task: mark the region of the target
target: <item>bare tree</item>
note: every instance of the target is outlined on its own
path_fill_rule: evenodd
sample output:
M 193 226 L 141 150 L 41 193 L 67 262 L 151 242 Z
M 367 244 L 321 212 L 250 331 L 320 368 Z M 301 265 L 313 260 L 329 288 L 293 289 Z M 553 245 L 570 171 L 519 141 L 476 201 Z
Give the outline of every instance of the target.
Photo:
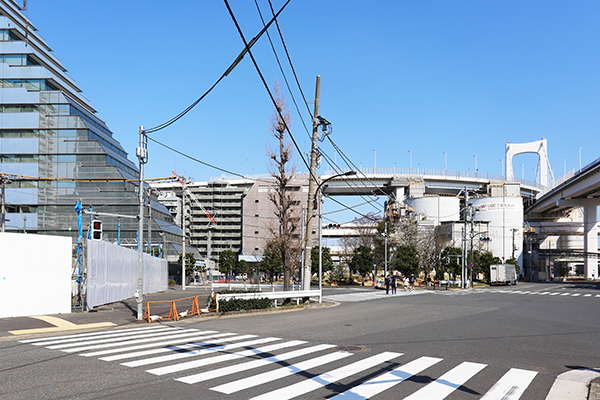
M 266 151 L 270 161 L 269 172 L 275 181 L 275 190 L 269 193 L 269 199 L 274 206 L 277 226 L 269 228 L 274 244 L 273 248 L 277 250 L 282 264 L 284 276 L 284 291 L 290 290 L 290 282 L 293 271 L 298 266 L 301 247 L 297 232 L 300 227 L 300 219 L 298 215 L 297 202 L 291 189 L 290 184 L 296 174 L 296 168 L 292 161 L 292 149 L 290 141 L 286 136 L 286 131 L 291 125 L 291 116 L 286 104 L 286 100 L 281 92 L 277 81 L 274 88 L 276 96 L 276 108 L 271 117 L 269 124 L 270 131 L 276 140 L 277 147 L 273 149 L 268 142 Z
M 374 237 L 377 233 L 377 221 L 379 218 L 374 213 L 370 213 L 363 217 L 353 219 L 352 224 L 354 227 L 352 236 L 344 236 L 340 238 L 340 243 L 343 250 L 342 258 L 349 269 L 350 275 L 352 279 L 352 271 L 349 265 L 351 260 L 357 249 L 361 246 L 366 246 L 374 250 Z

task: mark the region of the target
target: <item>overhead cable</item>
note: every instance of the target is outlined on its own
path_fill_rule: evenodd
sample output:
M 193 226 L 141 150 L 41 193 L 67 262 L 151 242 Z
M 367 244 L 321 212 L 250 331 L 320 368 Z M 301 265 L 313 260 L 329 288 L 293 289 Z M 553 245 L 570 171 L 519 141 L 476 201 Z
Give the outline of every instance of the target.
M 184 110 L 177 115 L 166 122 L 151 128 L 144 130 L 147 134 L 156 132 L 165 128 L 177 121 L 190 111 L 212 91 L 217 85 L 223 79 L 239 64 L 246 54 L 250 52 L 250 49 L 267 30 L 270 25 L 275 21 L 277 17 L 289 3 L 292 0 L 288 0 L 277 13 L 249 43 L 244 40 L 245 47 L 229 67 L 209 89 L 200 97 Z

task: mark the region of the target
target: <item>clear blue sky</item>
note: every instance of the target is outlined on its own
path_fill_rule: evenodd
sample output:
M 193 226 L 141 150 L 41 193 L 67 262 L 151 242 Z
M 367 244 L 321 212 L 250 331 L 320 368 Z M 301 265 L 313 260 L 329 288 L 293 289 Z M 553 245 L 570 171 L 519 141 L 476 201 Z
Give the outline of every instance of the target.
M 449 170 L 474 171 L 476 154 L 479 172 L 500 174 L 506 141 L 517 143 L 547 138 L 551 165 L 557 178 L 563 175 L 565 162 L 568 170 L 579 167 L 579 147 L 583 166 L 599 157 L 600 107 L 600 1 L 332 1 L 292 0 L 278 19 L 301 85 L 309 101 L 314 97 L 316 75 L 321 75 L 320 114 L 334 124 L 333 139 L 353 162 L 364 167 L 377 167 L 409 167 L 409 149 L 414 167 L 443 169 L 446 151 Z M 28 16 L 134 161 L 139 125 L 150 128 L 169 119 L 189 105 L 214 83 L 244 47 L 223 1 L 28 0 Z M 248 55 L 191 113 L 167 129 L 153 134 L 154 138 L 201 160 L 241 174 L 267 173 L 265 144 L 269 137 L 268 122 L 273 106 Z M 197 181 L 222 174 L 149 143 L 148 177 L 168 176 L 174 168 Z M 230 0 L 230 4 L 248 41 L 263 27 L 253 0 Z M 266 36 L 252 49 L 268 84 L 283 80 Z M 518 155 L 514 160 L 516 177 L 521 177 L 523 167 L 526 179 L 534 180 L 537 155 Z M 294 121 L 292 132 L 303 152 L 310 152 L 310 141 L 290 98 Z M 293 78 L 275 28 L 269 30 L 289 80 Z M 268 1 L 258 0 L 264 16 L 270 15 Z M 334 157 L 331 146 L 322 142 L 323 151 Z M 300 103 L 303 119 L 310 125 L 308 113 Z M 302 101 L 295 83 L 292 92 L 298 102 Z M 284 4 L 283 0 L 273 0 L 276 10 Z M 297 156 L 299 171 L 307 170 Z

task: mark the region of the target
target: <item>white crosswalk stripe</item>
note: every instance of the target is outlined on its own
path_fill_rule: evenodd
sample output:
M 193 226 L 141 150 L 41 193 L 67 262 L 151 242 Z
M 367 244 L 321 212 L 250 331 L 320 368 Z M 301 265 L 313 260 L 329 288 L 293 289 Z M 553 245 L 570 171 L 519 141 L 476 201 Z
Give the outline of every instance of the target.
M 420 372 L 443 360 L 441 358 L 423 357 L 408 363 L 403 366 L 372 379 L 354 388 L 340 394 L 331 399 L 353 399 L 351 400 L 367 399 L 396 385 Z
M 442 376 L 406 398 L 405 400 L 442 400 L 455 390 L 461 386 L 473 376 L 487 366 L 484 364 L 468 362 L 463 362 L 463 363 L 449 371 Z
M 409 400 L 442 400 L 477 375 L 487 365 L 465 361 L 457 366 L 440 358 L 421 356 L 402 363 L 403 353 L 386 351 L 370 355 L 335 350 L 333 344 L 310 344 L 302 340 L 283 340 L 279 338 L 208 330 L 184 329 L 163 325 L 150 327 L 110 330 L 91 333 L 22 340 L 23 343 L 107 361 L 132 360 L 121 364 L 132 368 L 153 365 L 145 371 L 158 376 L 171 375 L 174 380 L 188 385 L 215 380 L 215 384 L 204 387 L 216 392 L 256 399 L 289 399 L 308 394 L 311 398 L 356 399 L 368 399 L 384 392 L 392 393 L 403 388 L 402 382 L 411 381 L 432 366 L 442 374 L 436 380 L 407 395 Z M 519 400 L 536 376 L 538 372 L 512 368 L 496 382 L 485 382 L 489 390 L 481 400 Z M 332 394 L 328 385 L 350 378 L 358 383 Z
M 506 373 L 480 400 L 507 400 L 520 398 L 523 393 L 537 374 L 538 372 L 513 368 Z

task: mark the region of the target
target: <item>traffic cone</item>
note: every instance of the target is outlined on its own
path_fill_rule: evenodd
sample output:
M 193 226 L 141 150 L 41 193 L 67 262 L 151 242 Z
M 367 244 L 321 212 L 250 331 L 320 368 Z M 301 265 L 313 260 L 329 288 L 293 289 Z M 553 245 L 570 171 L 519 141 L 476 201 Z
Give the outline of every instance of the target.
M 334 286 L 337 286 L 337 282 L 338 281 L 334 280 Z

